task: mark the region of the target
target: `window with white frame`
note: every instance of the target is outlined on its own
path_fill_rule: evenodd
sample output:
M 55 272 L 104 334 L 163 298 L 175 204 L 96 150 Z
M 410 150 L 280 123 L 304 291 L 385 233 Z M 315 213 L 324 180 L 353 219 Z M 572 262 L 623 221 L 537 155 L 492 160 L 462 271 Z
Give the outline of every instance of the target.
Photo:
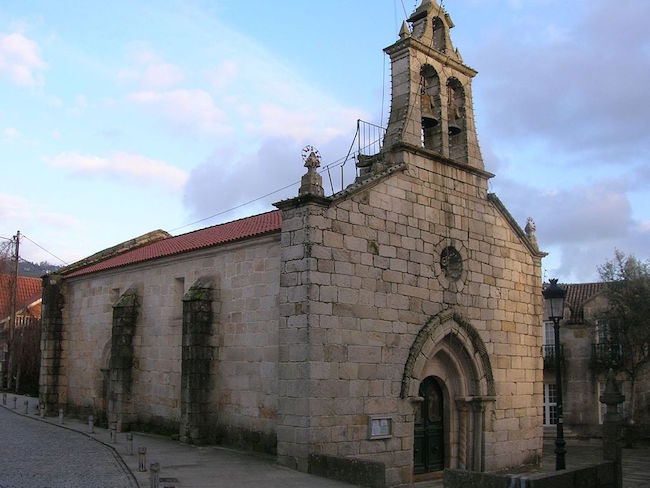
M 611 335 L 609 326 L 607 320 L 601 319 L 596 321 L 596 343 L 603 344 L 611 342 Z
M 556 388 L 556 384 L 544 384 L 543 406 L 544 410 L 544 425 L 548 426 L 557 424 L 557 411 Z
M 543 325 L 544 334 L 543 337 L 543 344 L 551 346 L 555 344 L 554 330 L 553 323 L 551 322 L 545 322 Z

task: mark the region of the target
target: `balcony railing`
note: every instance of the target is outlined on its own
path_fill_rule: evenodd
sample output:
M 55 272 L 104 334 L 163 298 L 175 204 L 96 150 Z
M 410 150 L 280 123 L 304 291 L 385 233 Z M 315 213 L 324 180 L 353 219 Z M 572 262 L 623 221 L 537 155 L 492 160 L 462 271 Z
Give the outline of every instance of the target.
M 602 343 L 596 343 L 592 344 L 592 352 L 591 363 L 593 368 L 597 370 L 606 370 L 613 367 L 614 368 L 619 365 L 622 358 L 622 349 L 621 345 L 615 342 L 604 342 Z
M 544 369 L 549 370 L 553 370 L 555 367 L 555 345 L 553 344 L 548 345 L 543 345 Z M 564 346 L 560 344 L 560 358 L 562 362 L 564 359 Z

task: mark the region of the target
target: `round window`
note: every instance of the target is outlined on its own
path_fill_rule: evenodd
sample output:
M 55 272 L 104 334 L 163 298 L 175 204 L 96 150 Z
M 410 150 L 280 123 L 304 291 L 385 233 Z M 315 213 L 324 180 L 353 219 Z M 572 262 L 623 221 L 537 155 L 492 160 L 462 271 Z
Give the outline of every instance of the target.
M 447 246 L 442 252 L 440 258 L 440 266 L 446 278 L 453 280 L 459 280 L 462 274 L 463 268 L 462 258 L 457 249 L 452 246 Z

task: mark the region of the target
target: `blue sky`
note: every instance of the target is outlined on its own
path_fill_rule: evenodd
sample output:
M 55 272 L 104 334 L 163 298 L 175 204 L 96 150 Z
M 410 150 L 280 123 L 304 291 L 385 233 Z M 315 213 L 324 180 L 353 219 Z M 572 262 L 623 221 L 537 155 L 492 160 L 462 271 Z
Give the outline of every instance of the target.
M 158 228 L 178 233 L 270 209 L 271 203 L 296 194 L 297 185 L 230 212 L 225 211 L 298 181 L 303 171 L 299 150 L 308 143 L 318 147 L 326 164 L 344 157 L 352 140 L 357 118 L 385 125 L 390 106 L 389 64 L 381 50 L 395 41 L 405 12 L 414 10 L 414 0 L 249 1 L 51 2 L 30 0 L 5 4 L 0 12 L 0 159 L 3 171 L 0 187 L 0 236 L 9 237 L 17 230 L 68 263 L 114 244 Z M 615 5 L 601 0 L 448 0 L 443 3 L 456 25 L 451 34 L 466 63 L 479 71 L 473 86 L 478 133 L 487 169 L 497 174 L 490 184 L 523 227 L 527 216 L 535 218 L 540 246 L 551 254 L 544 261 L 547 277 L 558 276 L 562 281 L 597 280 L 596 266 L 613 256 L 615 247 L 646 259 L 650 248 L 649 146 L 650 86 L 650 1 L 621 0 Z M 27 259 L 57 261 L 26 239 L 22 254 Z M 216 214 L 221 214 L 194 226 L 185 225 Z

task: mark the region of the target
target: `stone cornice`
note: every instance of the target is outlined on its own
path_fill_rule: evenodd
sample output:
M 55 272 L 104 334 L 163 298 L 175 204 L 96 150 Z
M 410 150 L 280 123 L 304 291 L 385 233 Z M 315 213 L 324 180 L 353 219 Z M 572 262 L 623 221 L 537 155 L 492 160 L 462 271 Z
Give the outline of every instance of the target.
M 548 253 L 540 251 L 537 247 L 533 245 L 519 225 L 498 197 L 493 193 L 489 193 L 487 196 L 488 201 L 498 210 L 522 242 L 529 250 L 531 254 L 535 257 L 541 258 L 546 257 Z
M 403 142 L 398 142 L 389 148 L 392 151 L 404 150 L 418 154 L 427 158 L 435 160 L 443 164 L 454 167 L 487 179 L 493 178 L 495 175 L 487 171 L 446 158 L 428 149 Z
M 408 37 L 405 39 L 401 39 L 392 45 L 385 48 L 383 52 L 387 53 L 391 57 L 400 51 L 405 50 L 411 47 L 436 60 L 442 64 L 453 68 L 471 78 L 473 78 L 478 72 L 472 68 L 454 59 L 450 56 L 438 51 L 416 39 L 412 37 Z
M 316 195 L 308 194 L 304 194 L 293 198 L 280 201 L 273 204 L 276 207 L 281 210 L 286 210 L 309 204 L 314 204 L 325 207 L 329 207 L 331 203 L 331 197 L 325 197 Z

